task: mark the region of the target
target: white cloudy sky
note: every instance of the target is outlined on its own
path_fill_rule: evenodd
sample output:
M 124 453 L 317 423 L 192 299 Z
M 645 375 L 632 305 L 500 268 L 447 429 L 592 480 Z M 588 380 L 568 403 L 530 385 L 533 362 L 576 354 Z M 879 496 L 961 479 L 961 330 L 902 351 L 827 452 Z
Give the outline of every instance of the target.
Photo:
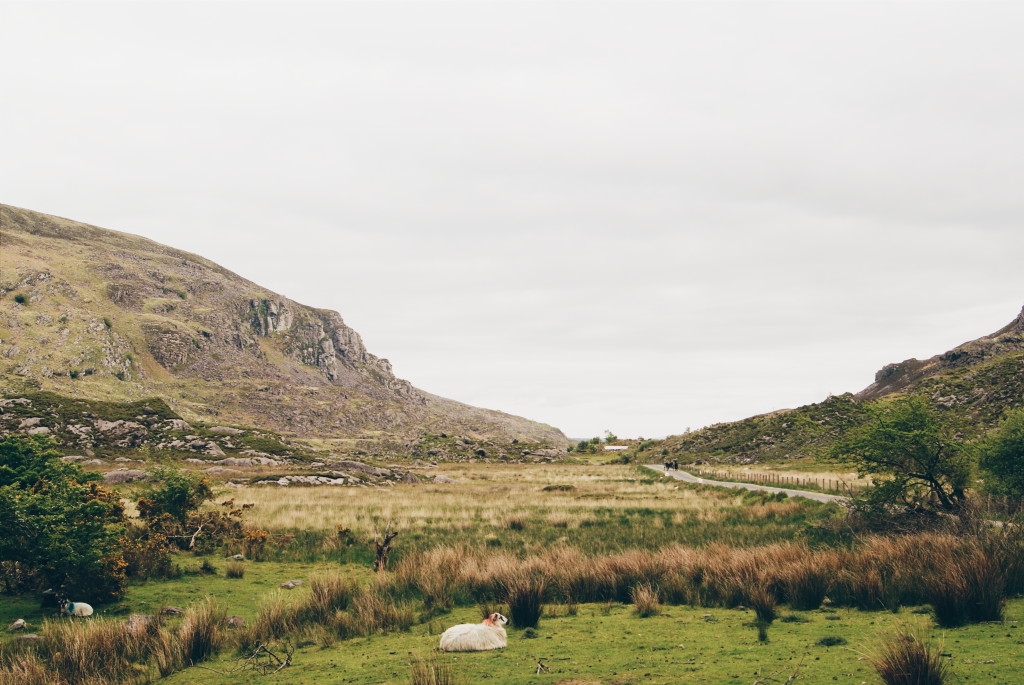
M 138 234 L 203 255 L 300 303 L 337 310 L 399 374 L 430 392 L 548 422 L 579 438 L 610 429 L 622 436 L 658 436 L 862 389 L 884 363 L 934 354 L 1004 326 L 1024 305 L 1024 78 L 1023 4 L 1004 3 L 462 2 L 210 3 L 0 2 L 0 201 Z

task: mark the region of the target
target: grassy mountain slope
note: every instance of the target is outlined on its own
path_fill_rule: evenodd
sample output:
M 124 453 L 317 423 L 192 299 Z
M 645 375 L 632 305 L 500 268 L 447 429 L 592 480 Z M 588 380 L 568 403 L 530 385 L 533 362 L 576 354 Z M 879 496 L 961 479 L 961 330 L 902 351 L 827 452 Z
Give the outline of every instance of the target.
M 134 236 L 0 204 L 0 382 L 6 394 L 45 390 L 73 398 L 125 402 L 158 396 L 185 419 L 261 427 L 299 437 L 340 437 L 408 438 L 422 433 L 446 431 L 479 438 L 522 439 L 564 445 L 567 439 L 556 428 L 499 412 L 476 408 L 426 393 L 394 375 L 389 362 L 368 352 L 361 339 L 336 312 L 308 307 L 269 291 L 201 257 Z
M 716 460 L 746 462 L 819 456 L 830 447 L 844 430 L 857 425 L 867 416 L 867 407 L 904 394 L 921 394 L 930 398 L 934 405 L 960 421 L 968 434 L 977 434 L 993 426 L 1008 409 L 1024 405 L 1024 315 L 1023 311 L 1015 320 L 995 333 L 964 344 L 926 360 L 911 359 L 885 366 L 876 374 L 875 381 L 859 393 L 830 397 L 823 402 L 752 417 L 737 422 L 718 424 L 687 434 L 668 437 L 660 446 L 675 455 Z

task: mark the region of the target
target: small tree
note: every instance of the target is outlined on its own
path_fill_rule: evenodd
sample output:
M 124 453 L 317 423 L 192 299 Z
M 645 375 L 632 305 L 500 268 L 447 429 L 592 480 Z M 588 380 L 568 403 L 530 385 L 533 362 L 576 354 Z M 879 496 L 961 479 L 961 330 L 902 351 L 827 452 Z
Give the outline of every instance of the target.
M 920 510 L 959 511 L 965 502 L 965 490 L 971 474 L 971 463 L 964 445 L 956 436 L 953 426 L 936 412 L 924 397 L 910 396 L 870 410 L 872 415 L 866 424 L 849 432 L 832 451 L 833 457 L 855 466 L 860 473 L 881 476 L 862 496 L 863 502 L 869 505 L 888 507 L 894 505 Z
M 988 489 L 998 493 L 1024 498 L 1024 409 L 1016 409 L 1007 413 L 1000 425 L 981 442 L 978 453 L 980 467 L 986 471 L 990 477 L 987 482 Z

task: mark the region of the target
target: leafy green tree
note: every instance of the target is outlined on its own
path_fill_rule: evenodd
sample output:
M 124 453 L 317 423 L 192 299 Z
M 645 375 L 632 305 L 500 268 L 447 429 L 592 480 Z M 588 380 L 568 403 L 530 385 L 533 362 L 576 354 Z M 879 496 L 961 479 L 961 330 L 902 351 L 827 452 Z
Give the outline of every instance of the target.
M 116 494 L 98 485 L 96 474 L 87 474 L 76 465 L 63 462 L 43 441 L 20 437 L 10 437 L 0 442 L 0 547 L 0 561 L 28 576 L 35 590 L 49 589 L 65 594 L 86 590 L 94 601 L 107 601 L 121 595 L 125 581 L 124 562 L 118 546 L 118 538 L 123 531 L 124 511 Z M 4 577 L 8 590 L 12 590 L 10 578 Z
M 923 397 L 913 396 L 894 401 L 870 410 L 871 415 L 867 423 L 849 432 L 832 451 L 833 457 L 855 466 L 859 473 L 875 476 L 874 483 L 864 494 L 863 499 L 866 504 L 886 507 L 894 505 L 916 510 L 959 511 L 965 501 L 965 491 L 971 475 L 971 459 L 964 443 L 956 437 L 954 426 L 938 414 Z
M 1024 497 L 1024 409 L 1016 409 L 1008 412 L 998 427 L 981 442 L 978 450 L 979 466 L 988 474 L 987 485 L 992 491 L 1017 497 Z

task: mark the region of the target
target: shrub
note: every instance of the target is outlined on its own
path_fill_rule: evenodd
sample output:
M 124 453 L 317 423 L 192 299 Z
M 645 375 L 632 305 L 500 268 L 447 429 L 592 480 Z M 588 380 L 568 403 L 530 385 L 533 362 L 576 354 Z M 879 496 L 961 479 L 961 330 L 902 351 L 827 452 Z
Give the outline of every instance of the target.
M 882 645 L 878 651 L 870 657 L 872 664 L 883 681 L 887 685 L 942 685 L 948 681 L 951 676 L 950 666 L 940 655 L 941 649 L 928 644 L 918 636 L 905 630 L 900 630 L 892 640 Z
M 149 522 L 155 521 L 165 514 L 183 525 L 190 514 L 196 511 L 202 503 L 212 498 L 213 494 L 206 479 L 200 476 L 167 468 L 158 468 L 153 471 L 154 477 L 160 481 L 160 485 L 148 488 L 137 501 L 140 517 Z
M 648 583 L 644 583 L 636 586 L 632 589 L 631 594 L 636 613 L 639 617 L 644 618 L 656 615 L 660 612 L 661 608 L 659 600 L 659 592 L 655 587 Z
M 847 644 L 847 640 L 839 636 L 826 636 L 819 639 L 815 644 L 818 646 L 823 646 L 827 647 L 844 645 Z
M 18 436 L 0 441 L 0 530 L 0 561 L 5 562 L 5 579 L 10 586 L 6 571 L 15 568 L 22 580 L 38 589 L 51 588 L 60 593 L 76 588 L 88 587 L 95 601 L 108 601 L 121 595 L 125 582 L 125 562 L 118 544 L 125 520 L 119 496 L 95 483 L 98 475 L 85 473 L 76 465 L 63 462 L 45 441 Z

